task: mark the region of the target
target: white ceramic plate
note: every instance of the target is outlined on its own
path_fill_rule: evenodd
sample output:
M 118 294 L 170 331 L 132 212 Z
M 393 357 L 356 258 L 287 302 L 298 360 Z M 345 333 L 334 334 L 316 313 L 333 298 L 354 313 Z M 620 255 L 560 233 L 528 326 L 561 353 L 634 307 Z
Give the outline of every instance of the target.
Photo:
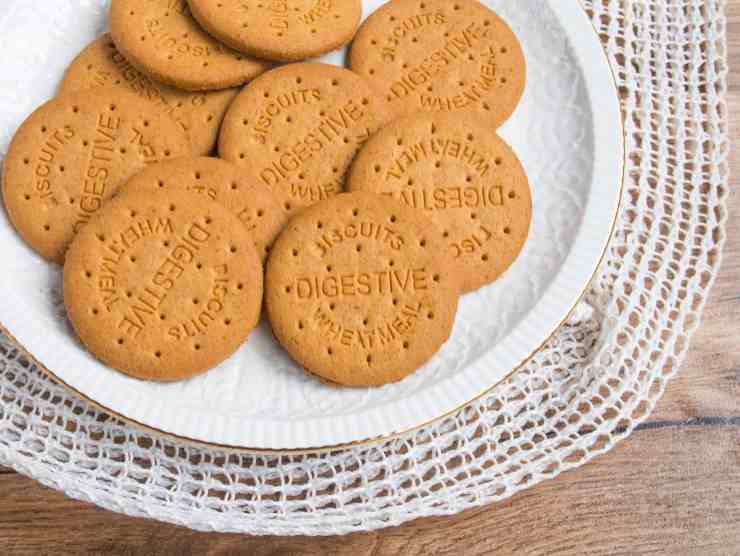
M 218 445 L 270 450 L 322 448 L 365 441 L 415 428 L 459 408 L 508 376 L 547 340 L 576 305 L 594 273 L 605 250 L 618 209 L 623 175 L 623 128 L 615 83 L 599 39 L 577 0 L 486 0 L 513 28 L 524 47 L 528 62 L 528 85 L 522 104 L 501 132 L 518 153 L 530 177 L 535 199 L 534 225 L 525 250 L 513 268 L 499 282 L 463 299 L 452 338 L 429 364 L 402 383 L 378 389 L 357 390 L 328 387 L 304 374 L 275 343 L 264 325 L 234 357 L 207 374 L 184 383 L 165 386 L 133 380 L 98 363 L 77 342 L 65 317 L 60 288 L 61 272 L 32 253 L 11 228 L 4 211 L 0 211 L 0 322 L 35 359 L 71 388 L 110 411 L 145 426 L 177 436 Z M 53 95 L 64 70 L 75 54 L 106 27 L 106 0 L 5 0 L 0 17 L 0 150 L 3 154 L 17 126 L 35 107 Z M 366 15 L 382 3 L 378 0 L 365 0 Z M 345 53 L 335 53 L 326 60 L 341 64 Z

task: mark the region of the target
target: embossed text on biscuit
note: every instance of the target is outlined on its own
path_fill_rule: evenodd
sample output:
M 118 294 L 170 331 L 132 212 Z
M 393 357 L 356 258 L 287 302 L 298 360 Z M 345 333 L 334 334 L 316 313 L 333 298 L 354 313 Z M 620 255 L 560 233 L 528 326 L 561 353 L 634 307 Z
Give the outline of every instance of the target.
M 394 230 L 387 226 L 370 221 L 355 223 L 351 223 L 330 229 L 321 235 L 320 239 L 314 243 L 322 256 L 327 255 L 332 249 L 346 241 L 357 239 L 367 239 L 377 241 L 386 245 L 393 250 L 398 251 L 406 244 L 404 237 Z
M 358 297 L 374 297 L 386 295 L 413 293 L 429 290 L 429 277 L 425 268 L 418 269 L 395 269 L 370 272 L 362 272 L 305 277 L 301 277 L 296 280 L 295 293 L 298 300 L 347 298 Z
M 386 179 L 394 178 L 399 180 L 404 178 L 405 174 L 417 164 L 432 157 L 453 159 L 462 162 L 482 177 L 487 175 L 491 167 L 487 156 L 472 147 L 454 139 L 444 138 L 433 138 L 420 141 L 404 149 L 400 155 L 396 156 L 386 172 Z
M 313 321 L 318 328 L 322 337 L 330 341 L 336 341 L 347 347 L 359 344 L 364 350 L 371 350 L 389 345 L 411 335 L 420 319 L 424 307 L 421 302 L 414 305 L 406 304 L 396 315 L 387 320 L 382 320 L 369 329 L 364 329 L 347 327 L 333 319 L 331 315 L 320 308 L 317 309 L 313 317 Z
M 298 139 L 288 151 L 283 153 L 260 171 L 260 179 L 266 186 L 275 186 L 297 173 L 305 166 L 306 162 L 312 159 L 329 146 L 343 142 L 353 142 L 356 148 L 361 141 L 369 136 L 369 132 L 366 126 L 360 126 L 359 130 L 357 125 L 366 115 L 358 103 L 350 98 L 345 104 L 321 119 L 318 125 Z

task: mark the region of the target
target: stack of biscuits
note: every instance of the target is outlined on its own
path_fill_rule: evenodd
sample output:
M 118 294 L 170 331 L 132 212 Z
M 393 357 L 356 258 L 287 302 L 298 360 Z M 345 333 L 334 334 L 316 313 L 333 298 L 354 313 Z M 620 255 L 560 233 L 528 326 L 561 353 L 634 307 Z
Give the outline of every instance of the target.
M 460 296 L 494 282 L 515 262 L 527 239 L 532 217 L 532 196 L 526 173 L 515 153 L 495 132 L 515 111 L 525 90 L 525 57 L 516 36 L 501 18 L 476 0 L 390 0 L 362 22 L 362 0 L 111 0 L 110 31 L 86 47 L 69 66 L 56 97 L 36 110 L 19 128 L 4 162 L 3 195 L 9 218 L 27 245 L 52 264 L 64 264 L 64 298 L 70 320 L 84 346 L 103 363 L 140 380 L 182 381 L 214 367 L 236 352 L 259 323 L 263 306 L 275 338 L 307 372 L 333 385 L 378 386 L 402 380 L 429 360 L 450 337 Z M 351 43 L 347 69 L 303 60 L 323 55 Z

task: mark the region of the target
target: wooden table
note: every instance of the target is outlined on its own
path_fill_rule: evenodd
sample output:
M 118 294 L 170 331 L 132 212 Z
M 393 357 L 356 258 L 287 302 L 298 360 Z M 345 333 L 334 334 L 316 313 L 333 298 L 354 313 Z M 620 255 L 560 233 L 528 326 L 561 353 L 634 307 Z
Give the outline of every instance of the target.
M 119 516 L 69 499 L 7 469 L 0 468 L 0 554 L 124 554 L 128 555 L 189 554 L 301 555 L 404 556 L 510 554 L 665 554 L 740 555 L 740 290 L 740 166 L 740 157 L 733 151 L 728 239 L 722 269 L 704 315 L 702 328 L 693 338 L 689 359 L 647 423 L 607 455 L 583 467 L 524 492 L 503 503 L 471 511 L 452 518 L 428 519 L 381 532 L 326 539 L 245 538 L 233 535 L 201 534 L 172 526 Z M 729 0 L 730 68 L 740 66 L 740 0 Z M 740 138 L 740 75 L 732 74 L 729 102 L 735 146 Z

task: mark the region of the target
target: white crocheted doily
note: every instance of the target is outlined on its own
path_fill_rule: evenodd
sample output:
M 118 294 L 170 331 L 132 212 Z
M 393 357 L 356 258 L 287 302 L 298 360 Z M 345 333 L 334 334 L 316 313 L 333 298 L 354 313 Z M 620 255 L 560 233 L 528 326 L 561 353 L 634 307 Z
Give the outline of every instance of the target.
M 452 417 L 389 442 L 323 455 L 273 457 L 242 452 L 232 453 L 180 443 L 120 423 L 52 381 L 26 359 L 10 340 L 0 336 L 0 462 L 72 497 L 130 515 L 148 517 L 199 529 L 274 535 L 318 535 L 373 530 L 425 516 L 449 514 L 502 499 L 608 451 L 647 417 L 682 361 L 719 264 L 724 235 L 727 169 L 725 20 L 723 0 L 592 0 L 584 2 L 605 44 L 618 78 L 626 119 L 628 162 L 623 207 L 607 257 L 584 303 L 568 324 L 511 379 Z

